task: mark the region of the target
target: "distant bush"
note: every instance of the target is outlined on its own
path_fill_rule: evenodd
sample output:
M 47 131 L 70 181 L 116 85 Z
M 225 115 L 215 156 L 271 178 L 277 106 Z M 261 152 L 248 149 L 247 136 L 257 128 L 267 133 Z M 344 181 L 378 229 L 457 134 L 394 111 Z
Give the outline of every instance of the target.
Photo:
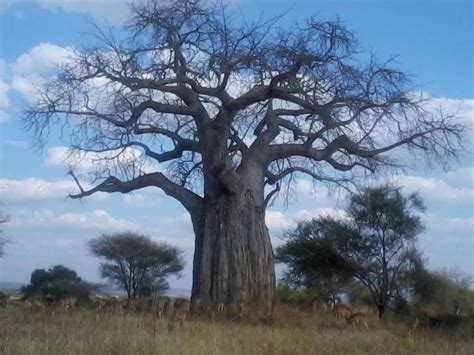
M 84 300 L 88 299 L 93 287 L 92 285 L 82 280 L 75 271 L 61 265 L 57 265 L 47 270 L 43 269 L 37 269 L 32 272 L 29 286 L 23 286 L 21 290 L 25 299 L 35 296 L 51 296 L 57 299 L 63 296 L 74 296 Z
M 474 290 L 470 289 L 471 281 L 466 275 L 457 270 L 444 270 L 432 272 L 423 269 L 418 271 L 414 277 L 414 302 L 422 308 L 426 309 L 435 314 L 455 314 L 474 315 Z
M 298 288 L 292 286 L 281 281 L 277 286 L 277 300 L 281 303 L 287 304 L 296 307 L 300 309 L 309 309 L 317 305 L 316 303 L 320 301 L 320 297 L 312 290 L 304 287 Z

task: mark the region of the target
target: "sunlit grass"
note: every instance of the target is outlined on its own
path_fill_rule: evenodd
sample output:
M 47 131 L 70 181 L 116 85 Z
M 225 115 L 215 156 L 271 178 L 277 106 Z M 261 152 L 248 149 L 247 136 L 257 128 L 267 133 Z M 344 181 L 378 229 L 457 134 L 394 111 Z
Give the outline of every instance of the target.
M 79 310 L 70 315 L 65 314 L 33 313 L 23 309 L 0 310 L 0 353 L 7 354 L 184 354 L 384 354 L 474 354 L 474 343 L 468 334 L 457 334 L 449 332 L 420 330 L 410 333 L 404 324 L 391 322 L 382 324 L 375 317 L 371 317 L 368 330 L 351 328 L 324 312 L 312 314 L 286 310 L 277 312 L 274 325 L 244 324 L 233 322 L 213 322 L 206 320 L 190 320 L 170 333 L 167 328 L 167 321 L 147 315 L 134 314 L 120 315 L 96 315 L 93 311 Z

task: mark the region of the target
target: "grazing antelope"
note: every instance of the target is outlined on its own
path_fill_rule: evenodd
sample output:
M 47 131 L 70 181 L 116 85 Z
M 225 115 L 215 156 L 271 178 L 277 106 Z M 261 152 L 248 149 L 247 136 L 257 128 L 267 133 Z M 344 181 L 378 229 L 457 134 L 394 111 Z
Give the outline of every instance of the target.
M 34 298 L 32 299 L 30 299 L 27 303 L 29 310 L 34 311 L 40 311 L 44 312 L 45 310 L 45 304 L 39 300 Z
M 120 300 L 115 297 L 107 298 L 109 297 L 101 297 L 97 299 L 95 303 L 96 305 L 96 311 L 99 312 L 112 313 L 116 312 L 120 313 L 121 311 L 124 306 Z
M 354 327 L 357 326 L 364 326 L 364 328 L 368 330 L 367 315 L 364 313 L 360 313 L 359 311 L 358 313 L 354 313 L 350 315 L 347 319 L 348 323 Z
M 351 308 L 349 306 L 342 304 L 336 304 L 334 307 L 334 312 L 337 319 L 346 319 L 346 320 L 351 316 L 353 312 Z
M 76 297 L 70 296 L 64 296 L 59 299 L 59 305 L 61 306 L 69 312 L 70 311 L 78 305 L 78 300 Z
M 179 302 L 175 302 L 173 313 L 169 320 L 168 325 L 168 330 L 170 331 L 174 329 L 177 322 L 178 323 L 182 326 L 183 326 L 184 321 L 185 321 L 190 309 L 190 303 L 189 301 L 181 298 Z
M 159 296 L 156 301 L 157 301 L 157 313 L 159 318 L 161 318 L 168 313 L 170 307 L 171 301 L 171 300 L 169 297 L 165 296 Z

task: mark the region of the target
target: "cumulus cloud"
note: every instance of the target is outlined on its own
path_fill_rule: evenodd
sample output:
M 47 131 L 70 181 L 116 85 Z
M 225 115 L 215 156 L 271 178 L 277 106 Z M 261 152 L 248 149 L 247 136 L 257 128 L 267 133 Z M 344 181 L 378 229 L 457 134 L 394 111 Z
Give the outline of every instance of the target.
M 402 175 L 394 178 L 393 181 L 397 184 L 401 185 L 406 193 L 416 192 L 419 191 L 425 201 L 429 204 L 445 204 L 449 203 L 454 204 L 466 204 L 470 205 L 474 203 L 474 188 L 473 184 L 474 174 L 474 168 L 469 167 L 458 171 L 445 174 L 438 178 Z
M 70 47 L 62 47 L 47 43 L 40 43 L 18 58 L 11 66 L 12 77 L 11 82 L 11 89 L 20 92 L 28 102 L 34 102 L 37 98 L 37 92 L 36 88 L 41 85 L 56 67 L 70 62 L 74 54 L 74 50 Z
M 61 10 L 67 13 L 78 13 L 87 15 L 92 17 L 96 20 L 103 23 L 107 22 L 114 25 L 123 23 L 127 18 L 129 14 L 129 4 L 142 2 L 140 0 L 28 0 L 36 3 L 43 8 L 48 10 L 55 11 Z M 8 8 L 16 3 L 29 1 L 27 0 L 2 0 L 0 3 L 0 11 Z
M 127 20 L 130 14 L 130 5 L 143 3 L 143 0 L 29 0 L 37 3 L 42 7 L 49 10 L 56 11 L 60 10 L 69 13 L 76 13 L 85 14 L 92 17 L 97 21 L 103 23 L 108 23 L 114 25 L 121 25 Z M 5 9 L 16 3 L 28 1 L 28 0 L 2 0 L 0 3 L 0 11 Z M 231 3 L 236 3 L 240 0 L 224 0 L 224 2 Z M 164 4 L 167 0 L 161 0 Z
M 305 209 L 298 211 L 295 215 L 295 219 L 298 221 L 304 221 L 309 220 L 320 217 L 332 217 L 336 219 L 343 219 L 347 218 L 347 214 L 343 210 L 330 208 L 316 208 L 318 209 L 309 210 Z
M 451 171 L 443 174 L 443 179 L 448 183 L 453 186 L 455 186 L 459 188 L 463 188 L 474 189 L 474 167 L 466 167 Z
M 265 217 L 266 224 L 268 228 L 272 231 L 280 231 L 280 232 L 293 226 L 292 222 L 286 215 L 279 211 L 267 211 Z
M 96 210 L 84 213 L 72 213 L 56 214 L 48 209 L 43 210 L 18 212 L 12 217 L 8 228 L 20 228 L 30 227 L 51 229 L 70 228 L 82 230 L 105 232 L 131 230 L 138 230 L 139 228 L 136 224 L 125 219 L 114 218 L 104 210 Z
M 36 201 L 54 199 L 65 199 L 69 194 L 78 192 L 78 186 L 71 180 L 66 180 L 48 181 L 38 178 L 29 178 L 25 179 L 13 180 L 4 179 L 0 179 L 0 200 L 6 202 Z M 103 200 L 107 198 L 107 194 L 103 193 L 97 193 L 89 197 L 94 200 Z
M 10 107 L 10 102 L 9 95 L 10 87 L 9 82 L 5 81 L 7 77 L 7 65 L 4 60 L 0 59 L 0 123 L 8 121 L 9 116 L 7 111 Z
M 0 109 L 4 109 L 8 108 L 10 104 L 8 94 L 10 87 L 7 83 L 1 80 L 0 81 Z
M 49 70 L 52 66 L 67 62 L 69 61 L 73 53 L 71 48 L 60 47 L 49 43 L 43 42 L 34 47 L 28 52 L 18 57 L 14 64 L 12 66 L 12 70 L 14 74 L 29 74 L 37 72 L 43 72 Z
M 80 1 L 74 0 L 36 0 L 44 8 L 52 10 L 62 10 L 66 12 L 73 12 L 86 14 L 91 16 L 96 20 L 100 22 L 106 22 L 114 25 L 121 24 L 129 17 L 129 9 L 130 3 L 138 3 L 141 1 L 135 0 L 136 1 L 128 0 L 130 1 L 120 0 L 84 0 Z
M 45 161 L 48 166 L 63 167 L 78 173 L 87 174 L 106 171 L 112 174 L 121 174 L 124 170 L 131 169 L 135 172 L 149 173 L 163 170 L 158 163 L 149 159 L 145 154 L 138 149 L 132 148 L 127 148 L 123 150 L 110 151 L 101 153 L 78 151 L 74 151 L 64 146 L 56 146 L 47 149 Z

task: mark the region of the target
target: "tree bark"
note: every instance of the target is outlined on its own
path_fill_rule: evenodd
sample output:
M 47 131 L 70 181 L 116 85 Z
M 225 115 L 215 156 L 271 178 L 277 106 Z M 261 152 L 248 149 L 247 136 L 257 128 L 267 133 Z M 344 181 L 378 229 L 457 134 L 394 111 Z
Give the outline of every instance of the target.
M 193 219 L 194 230 L 196 234 L 192 295 L 193 303 L 199 311 L 208 311 L 219 305 L 225 305 L 226 314 L 238 313 L 242 316 L 242 304 L 247 309 L 252 309 L 252 314 L 261 318 L 271 318 L 275 296 L 275 276 L 272 247 L 265 221 L 265 210 L 262 205 L 256 203 L 252 190 L 248 189 L 239 194 L 223 192 L 211 200 L 206 201 L 201 220 Z

